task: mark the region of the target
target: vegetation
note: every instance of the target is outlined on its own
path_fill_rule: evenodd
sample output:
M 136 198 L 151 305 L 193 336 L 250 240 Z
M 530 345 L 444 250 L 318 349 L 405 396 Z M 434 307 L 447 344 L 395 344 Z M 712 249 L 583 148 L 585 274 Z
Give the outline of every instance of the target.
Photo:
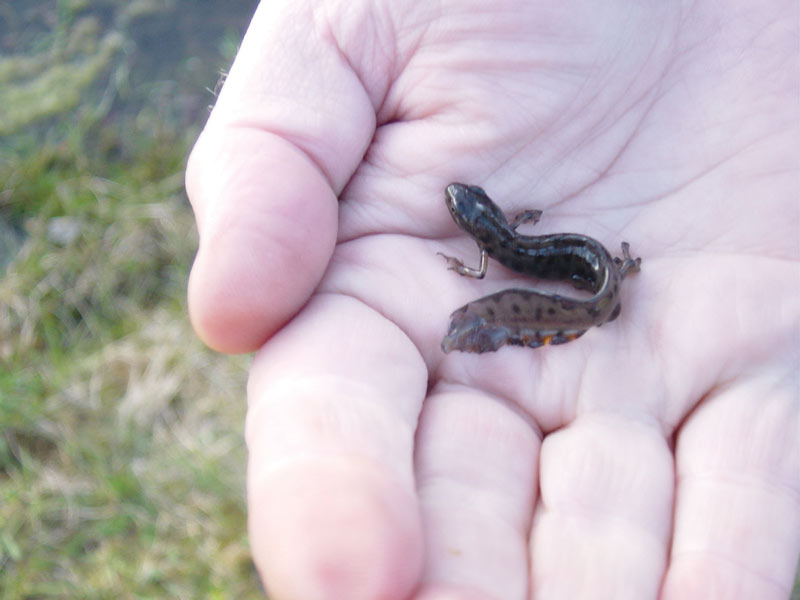
M 183 165 L 213 97 L 206 89 L 231 60 L 255 2 L 191 3 L 152 1 L 75 0 L 56 2 L 11 2 L 0 19 L 0 307 L 0 599 L 43 598 L 263 598 L 247 549 L 244 495 L 245 448 L 242 439 L 246 359 L 214 355 L 195 339 L 186 317 L 185 286 L 196 243 L 194 224 L 183 190 Z M 166 29 L 179 38 L 167 48 L 152 46 Z

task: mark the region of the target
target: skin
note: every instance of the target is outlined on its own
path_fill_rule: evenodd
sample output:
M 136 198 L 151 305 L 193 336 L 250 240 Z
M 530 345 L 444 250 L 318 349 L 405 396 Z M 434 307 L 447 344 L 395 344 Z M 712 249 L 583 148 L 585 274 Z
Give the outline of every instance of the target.
M 498 2 L 345 2 L 271 0 L 259 6 L 220 97 L 188 163 L 187 185 L 201 240 L 189 287 L 190 314 L 197 332 L 210 346 L 229 353 L 257 350 L 248 386 L 248 496 L 252 554 L 271 598 L 465 600 L 543 598 L 787 598 L 800 550 L 800 467 L 798 175 L 798 9 L 795 2 L 554 3 L 502 0 Z M 624 238 L 642 259 L 642 270 L 622 288 L 622 316 L 566 345 L 537 349 L 505 348 L 489 355 L 443 354 L 438 346 L 452 311 L 470 299 L 526 280 L 495 264 L 482 282 L 448 272 L 437 252 L 469 259 L 475 243 L 457 230 L 441 199 L 450 180 L 481 184 L 509 215 L 531 206 L 545 210 L 535 233 L 577 231 L 614 248 Z

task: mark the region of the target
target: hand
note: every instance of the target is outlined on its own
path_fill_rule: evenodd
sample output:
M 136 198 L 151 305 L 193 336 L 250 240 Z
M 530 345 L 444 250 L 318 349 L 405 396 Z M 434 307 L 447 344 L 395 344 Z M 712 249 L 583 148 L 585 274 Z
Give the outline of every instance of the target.
M 232 353 L 260 348 L 251 371 L 247 425 L 250 532 L 254 558 L 272 599 L 388 599 L 663 598 L 787 598 L 800 549 L 800 446 L 798 252 L 796 10 L 792 3 L 552 3 L 515 0 L 455 3 L 275 0 L 261 3 L 206 128 L 190 158 L 186 181 L 202 238 L 188 289 L 193 324 L 208 345 Z M 440 352 L 451 310 L 520 279 L 492 261 L 483 282 L 449 272 L 436 252 L 479 258 L 475 244 L 455 228 L 441 195 L 450 180 L 479 184 L 510 214 L 535 207 L 545 210 L 536 232 L 574 231 L 598 238 L 613 251 L 626 239 L 643 270 L 624 280 L 622 316 L 569 344 L 533 349 L 508 348 L 480 356 Z

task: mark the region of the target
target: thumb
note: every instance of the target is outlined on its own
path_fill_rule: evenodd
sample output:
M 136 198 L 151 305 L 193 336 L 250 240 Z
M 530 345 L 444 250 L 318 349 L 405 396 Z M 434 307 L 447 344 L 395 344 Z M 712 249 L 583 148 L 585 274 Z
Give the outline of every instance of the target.
M 338 195 L 358 165 L 372 137 L 375 125 L 375 111 L 372 100 L 383 93 L 367 90 L 362 81 L 369 80 L 353 70 L 351 60 L 345 60 L 328 24 L 322 24 L 311 3 L 286 0 L 260 3 L 233 66 L 207 124 L 193 150 L 187 166 L 186 188 L 198 222 L 200 241 L 189 284 L 189 311 L 197 334 L 211 347 L 226 352 L 250 351 L 258 347 L 304 305 L 324 273 L 336 241 Z M 381 89 L 383 84 L 373 80 L 371 87 Z

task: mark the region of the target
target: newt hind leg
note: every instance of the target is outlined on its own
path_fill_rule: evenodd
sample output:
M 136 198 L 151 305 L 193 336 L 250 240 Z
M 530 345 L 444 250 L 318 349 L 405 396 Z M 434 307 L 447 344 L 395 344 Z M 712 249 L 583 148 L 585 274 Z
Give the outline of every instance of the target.
M 623 252 L 623 258 L 616 257 L 613 259 L 620 271 L 621 276 L 624 278 L 628 272 L 636 272 L 640 270 L 641 259 L 640 257 L 632 258 L 630 254 L 630 247 L 629 243 L 623 241 L 621 244 L 622 254 Z

